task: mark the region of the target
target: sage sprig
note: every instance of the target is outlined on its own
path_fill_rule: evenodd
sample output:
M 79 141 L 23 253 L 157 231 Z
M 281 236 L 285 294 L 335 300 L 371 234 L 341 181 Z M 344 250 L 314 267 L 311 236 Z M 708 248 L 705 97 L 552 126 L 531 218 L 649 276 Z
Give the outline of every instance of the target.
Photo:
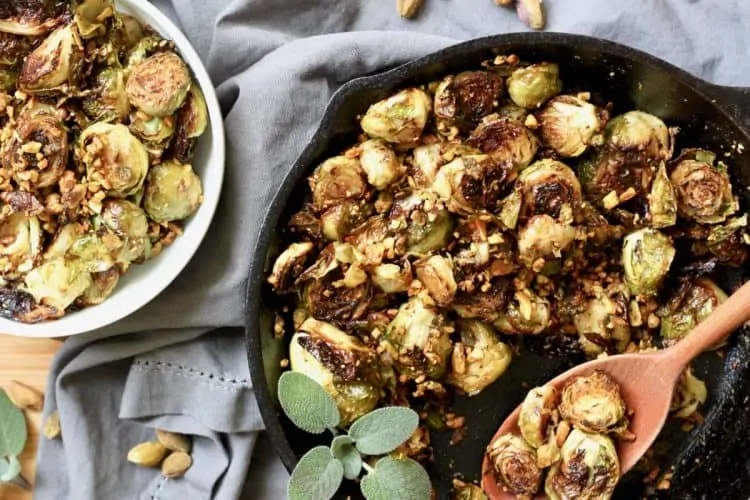
M 302 456 L 290 477 L 288 488 L 288 500 L 329 500 L 337 493 L 344 479 L 358 480 L 364 468 L 365 472 L 359 483 L 366 500 L 389 500 L 396 498 L 407 500 L 430 500 L 432 488 L 428 474 L 419 463 L 409 458 L 385 456 L 377 460 L 372 467 L 364 458 L 388 455 L 408 440 L 419 426 L 419 415 L 410 408 L 398 406 L 381 407 L 362 416 L 351 425 L 348 430 L 338 428 L 341 421 L 339 409 L 334 400 L 322 386 L 305 374 L 291 371 L 281 375 L 277 388 L 280 404 L 285 414 L 298 428 L 313 434 L 321 434 L 329 429 L 333 436 L 330 446 L 317 446 Z
M 23 412 L 15 406 L 4 389 L 0 389 L 0 483 L 13 483 L 22 486 L 27 483 L 21 476 L 21 467 L 18 458 L 25 446 L 28 435 L 27 425 Z

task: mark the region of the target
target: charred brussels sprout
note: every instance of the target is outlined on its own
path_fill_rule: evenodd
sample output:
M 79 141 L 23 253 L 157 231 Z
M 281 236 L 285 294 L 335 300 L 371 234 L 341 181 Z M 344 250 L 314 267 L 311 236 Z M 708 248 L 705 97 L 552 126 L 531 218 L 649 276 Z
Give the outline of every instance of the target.
M 630 340 L 630 326 L 627 315 L 627 290 L 623 290 L 621 286 L 615 286 L 605 290 L 601 285 L 593 285 L 587 291 L 588 297 L 583 306 L 574 316 L 573 322 L 579 337 L 580 345 L 588 355 L 595 356 L 603 352 L 612 352 L 619 353 L 624 352 Z
M 292 370 L 305 374 L 320 384 L 335 400 L 341 414 L 341 424 L 345 427 L 375 407 L 380 397 L 380 378 L 376 353 L 353 336 L 349 335 L 329 324 L 310 318 L 304 321 L 291 340 L 289 355 Z
M 547 214 L 532 217 L 518 232 L 518 253 L 520 261 L 526 266 L 536 271 L 540 271 L 545 263 L 560 258 L 562 254 L 573 242 L 576 236 L 576 229 L 568 224 L 556 220 Z
M 143 26 L 139 20 L 133 16 L 120 12 L 116 12 L 114 16 L 114 21 L 111 33 L 111 37 L 115 40 L 116 45 L 123 51 L 128 51 L 134 47 L 144 36 L 144 30 Z
M 100 122 L 90 126 L 80 135 L 77 154 L 80 160 L 86 168 L 89 180 L 99 182 L 110 196 L 125 197 L 136 193 L 143 185 L 149 165 L 148 155 L 142 143 L 134 136 L 130 132 L 126 126 L 121 124 L 110 124 Z
M 441 255 L 434 255 L 415 264 L 417 278 L 438 306 L 445 307 L 451 303 L 457 290 L 457 285 L 454 276 L 452 259 Z
M 457 479 L 453 479 L 453 487 L 451 500 L 488 500 L 488 498 L 480 487 L 470 483 L 466 483 Z
M 42 251 L 42 230 L 37 216 L 28 216 L 21 212 L 15 212 L 0 221 L 0 269 L 0 275 L 5 279 L 16 279 L 34 266 Z
M 475 290 L 470 293 L 466 292 L 457 294 L 456 298 L 452 306 L 457 315 L 462 318 L 480 318 L 489 322 L 494 322 L 501 316 L 508 302 L 508 283 L 500 277 L 490 282 L 489 287 L 483 287 L 479 290 Z
M 0 32 L 26 36 L 38 36 L 46 33 L 64 22 L 68 15 L 69 2 L 61 1 L 30 1 L 11 1 L 0 4 Z
M 375 267 L 371 274 L 371 280 L 379 289 L 386 293 L 390 294 L 406 292 L 413 281 L 413 278 L 408 259 L 401 268 L 398 264 L 389 263 L 381 264 Z
M 637 152 L 646 159 L 654 161 L 667 160 L 671 154 L 672 147 L 670 134 L 668 128 L 660 118 L 642 111 L 630 111 L 612 118 L 605 127 L 605 136 L 607 145 L 620 152 Z
M 618 384 L 605 371 L 597 370 L 590 375 L 577 377 L 567 382 L 562 390 L 559 409 L 561 417 L 573 426 L 586 432 L 603 434 L 625 432 L 628 425 L 626 404 L 622 398 Z
M 439 250 L 445 247 L 451 239 L 455 220 L 433 192 L 424 190 L 409 193 L 395 201 L 389 215 L 392 223 L 396 222 L 406 229 L 406 251 L 411 254 L 420 255 Z
M 161 52 L 148 57 L 131 69 L 126 84 L 126 90 L 130 103 L 137 108 L 150 116 L 161 117 L 171 115 L 181 107 L 184 102 L 192 83 L 188 68 L 180 57 L 173 52 Z
M 309 254 L 313 249 L 314 245 L 310 242 L 292 243 L 286 250 L 285 249 L 275 261 L 271 275 L 267 281 L 278 292 L 283 292 L 288 288 L 304 269 L 305 264 L 308 258 Z
M 350 200 L 343 200 L 338 204 L 330 208 L 321 214 L 320 219 L 321 229 L 323 234 L 328 240 L 335 241 L 341 240 L 354 229 L 365 221 L 372 213 L 372 207 L 368 204 L 361 202 Z
M 544 445 L 548 436 L 548 426 L 553 415 L 557 407 L 559 395 L 556 389 L 552 385 L 538 386 L 529 392 L 522 403 L 519 415 L 518 425 L 522 436 L 528 444 L 537 449 Z
M 455 157 L 477 155 L 482 154 L 478 149 L 465 145 L 458 141 L 450 141 L 438 143 L 428 144 L 415 147 L 412 151 L 411 167 L 410 174 L 416 186 L 420 188 L 431 188 L 440 167 L 453 160 Z
M 581 186 L 573 170 L 563 163 L 555 160 L 546 159 L 535 162 L 523 171 L 517 181 L 516 185 L 523 195 L 522 202 L 523 202 L 522 215 L 526 217 L 545 214 L 555 218 L 559 217 L 564 206 L 568 206 L 569 210 L 578 211 L 582 201 Z
M 669 270 L 676 253 L 674 246 L 668 237 L 655 229 L 645 228 L 628 234 L 624 239 L 622 253 L 622 262 L 625 280 L 631 292 L 636 295 L 655 295 Z
M 390 352 L 397 369 L 409 377 L 416 378 L 422 375 L 432 379 L 439 379 L 447 372 L 448 362 L 452 349 L 448 325 L 445 317 L 437 309 L 434 303 L 428 296 L 421 294 L 411 298 L 400 307 L 397 314 L 389 325 L 385 340 L 386 352 Z
M 704 320 L 713 312 L 715 308 L 727 299 L 727 295 L 709 278 L 702 277 L 682 286 L 667 305 L 667 310 L 661 320 L 661 336 L 668 344 L 676 342 L 687 336 L 698 324 Z
M 540 488 L 542 479 L 542 472 L 537 463 L 536 451 L 520 437 L 510 434 L 505 434 L 491 443 L 487 451 L 488 457 L 492 464 L 497 481 L 505 490 L 522 498 L 532 498 Z
M 112 267 L 106 271 L 91 273 L 91 283 L 81 296 L 77 299 L 77 303 L 83 306 L 97 305 L 105 301 L 114 291 L 119 281 L 120 275 L 120 270 L 116 267 Z
M 503 83 L 499 75 L 486 71 L 466 71 L 454 76 L 448 76 L 439 84 L 435 92 L 434 110 L 439 131 L 447 136 L 455 133 L 450 129 L 468 130 L 477 124 L 482 118 L 490 113 L 497 104 L 502 93 Z
M 540 297 L 530 290 L 524 289 L 516 292 L 514 299 L 507 304 L 506 308 L 494 323 L 495 327 L 502 332 L 508 334 L 524 334 L 535 335 L 544 331 L 547 327 L 551 318 L 551 310 L 549 301 L 544 298 Z
M 519 106 L 530 109 L 539 107 L 562 90 L 562 82 L 559 76 L 559 67 L 556 63 L 543 62 L 515 70 L 507 80 L 508 93 L 512 101 Z
M 401 91 L 370 106 L 360 124 L 365 133 L 374 138 L 379 138 L 391 143 L 402 144 L 411 144 L 416 142 L 421 135 L 429 117 L 432 104 L 430 96 L 421 89 L 410 88 Z
M 553 466 L 549 473 L 545 482 L 545 492 L 550 500 L 590 500 L 611 498 L 620 476 L 620 465 L 616 449 L 613 440 L 605 435 L 590 434 L 577 429 L 573 429 L 563 444 L 561 451 L 561 461 Z
M 678 205 L 675 191 L 668 177 L 664 163 L 662 163 L 659 167 L 654 178 L 649 196 L 649 214 L 651 221 L 651 226 L 658 229 L 675 225 L 677 221 L 677 217 Z
M 368 182 L 377 189 L 381 190 L 386 188 L 393 183 L 399 180 L 404 175 L 404 170 L 394 151 L 382 140 L 374 139 L 363 142 L 361 145 L 360 163 L 362 168 L 366 173 Z
M 190 163 L 193 157 L 195 142 L 205 131 L 208 125 L 208 112 L 204 95 L 200 88 L 197 84 L 193 83 L 191 86 L 184 104 L 178 113 L 175 126 L 176 130 L 171 145 L 173 157 L 182 163 Z
M 190 165 L 183 165 L 173 161 L 168 161 L 154 166 L 149 170 L 146 182 L 143 204 L 144 209 L 150 218 L 158 222 L 166 222 L 186 219 L 198 209 L 203 199 L 201 181 Z
M 318 167 L 308 181 L 312 192 L 313 205 L 319 210 L 324 210 L 338 204 L 344 200 L 353 199 L 359 199 L 364 196 L 367 189 L 363 171 L 359 161 L 343 156 L 336 156 L 325 161 Z
M 747 213 L 740 217 L 729 219 L 725 224 L 712 226 L 706 242 L 709 251 L 718 261 L 730 266 L 739 267 L 743 265 L 747 258 L 748 250 L 748 245 L 746 229 L 747 225 Z
M 358 264 L 352 264 L 346 271 L 338 270 L 325 275 L 325 279 L 313 279 L 306 283 L 302 298 L 303 304 L 311 316 L 345 327 L 351 322 L 362 318 L 370 305 L 373 295 L 373 289 L 368 280 L 367 275 Z
M 561 95 L 551 99 L 538 115 L 542 140 L 562 157 L 577 157 L 584 153 L 590 144 L 598 144 L 602 137 L 598 135 L 603 127 L 602 113 L 597 107 L 575 96 L 569 95 Z
M 537 138 L 523 123 L 509 118 L 490 115 L 483 120 L 471 134 L 466 142 L 470 146 L 488 155 L 496 162 L 505 167 L 509 166 L 515 171 L 520 171 L 531 163 L 539 148 L 539 142 Z
M 128 117 L 129 109 L 129 103 L 125 87 L 125 74 L 124 70 L 118 68 L 108 67 L 98 73 L 96 77 L 95 93 L 83 100 L 83 108 L 90 119 L 98 121 L 122 121 Z
M 512 352 L 509 346 L 497 339 L 496 334 L 492 326 L 482 321 L 471 319 L 460 319 L 456 325 L 461 337 L 461 341 L 454 344 L 451 361 L 451 370 L 447 379 L 448 383 L 459 388 L 471 396 L 478 394 L 485 388 L 500 378 L 507 369 L 512 359 Z
M 117 260 L 124 263 L 136 261 L 147 257 L 150 250 L 150 242 L 148 236 L 148 222 L 145 212 L 134 203 L 121 199 L 109 199 L 104 202 L 101 217 L 104 226 L 122 240 L 122 244 L 117 253 Z
M 68 87 L 75 87 L 79 81 L 83 56 L 83 49 L 82 44 L 73 25 L 69 24 L 54 31 L 32 52 L 25 59 L 18 78 L 18 86 L 20 90 L 30 93 L 54 93 L 63 91 Z
M 44 263 L 28 272 L 25 277 L 21 289 L 33 296 L 38 303 L 55 308 L 60 315 L 77 298 L 84 293 L 91 283 L 90 274 L 82 268 L 76 260 L 69 260 L 58 258 Z
M 726 166 L 721 162 L 715 162 L 715 154 L 704 150 L 689 150 L 683 152 L 672 167 L 670 180 L 674 187 L 677 195 L 677 209 L 680 216 L 694 220 L 699 223 L 710 224 L 722 222 L 739 209 L 738 200 L 734 197 Z
M 431 189 L 446 203 L 450 211 L 456 213 L 470 213 L 482 210 L 491 210 L 499 204 L 502 190 L 508 174 L 508 169 L 487 155 L 473 155 L 458 158 L 443 166 L 438 171 Z
M 127 53 L 126 62 L 126 66 L 129 68 L 133 68 L 146 60 L 151 55 L 163 50 L 168 45 L 160 37 L 153 35 L 143 37 L 135 43 Z
M 36 39 L 32 37 L 22 36 L 5 33 L 0 28 L 0 69 L 4 68 L 10 70 L 17 70 L 21 65 L 25 57 L 30 54 L 34 47 L 34 43 Z M 0 24 L 3 22 L 0 19 Z

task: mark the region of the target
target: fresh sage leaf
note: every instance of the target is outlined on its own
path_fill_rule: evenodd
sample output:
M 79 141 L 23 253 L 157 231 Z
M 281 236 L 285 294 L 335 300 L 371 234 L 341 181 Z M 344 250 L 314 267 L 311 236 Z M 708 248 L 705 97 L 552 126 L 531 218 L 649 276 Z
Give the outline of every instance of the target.
M 331 451 L 333 456 L 341 461 L 344 472 L 344 476 L 348 479 L 356 479 L 360 474 L 362 467 L 362 458 L 359 452 L 354 446 L 354 442 L 349 436 L 341 435 L 334 438 L 331 445 Z
M 384 457 L 378 461 L 373 471 L 366 475 L 361 482 L 361 490 L 367 500 L 390 500 L 396 498 L 403 500 L 430 500 L 432 492 L 432 486 L 428 475 L 424 468 L 417 462 L 408 458 L 395 459 L 390 457 Z
M 318 446 L 308 451 L 300 460 L 291 475 L 288 487 L 288 500 L 330 500 L 337 491 L 343 479 L 343 464 L 332 455 L 330 449 L 325 446 Z
M 0 482 L 5 483 L 11 482 L 19 476 L 21 472 L 21 467 L 20 463 L 15 455 L 9 455 L 7 461 L 3 458 L 0 458 Z
M 340 413 L 334 400 L 321 385 L 307 375 L 297 372 L 290 371 L 283 373 L 278 382 L 278 394 L 281 406 L 288 418 L 299 428 L 309 433 L 320 434 L 328 428 L 335 428 L 340 422 Z
M 391 452 L 408 439 L 418 427 L 419 417 L 415 411 L 406 407 L 392 406 L 377 409 L 363 416 L 353 423 L 349 430 L 348 434 L 355 441 L 357 450 L 366 455 L 379 455 Z
M 27 427 L 23 412 L 12 403 L 5 390 L 0 389 L 0 457 L 11 455 L 16 456 L 20 455 L 24 449 L 27 438 Z
M 331 452 L 334 457 L 339 458 L 345 453 L 347 449 L 352 447 L 354 443 L 353 439 L 346 435 L 338 435 L 332 440 L 331 447 Z

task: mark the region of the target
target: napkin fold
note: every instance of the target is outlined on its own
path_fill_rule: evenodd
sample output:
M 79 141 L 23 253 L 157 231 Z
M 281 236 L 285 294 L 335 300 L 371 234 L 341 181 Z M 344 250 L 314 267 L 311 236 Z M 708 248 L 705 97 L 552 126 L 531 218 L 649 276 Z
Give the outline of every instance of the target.
M 153 2 L 181 27 L 201 55 L 219 93 L 227 135 L 227 166 L 222 198 L 213 224 L 195 257 L 167 290 L 139 311 L 109 327 L 67 339 L 54 360 L 48 384 L 44 415 L 58 409 L 63 431 L 62 440 L 40 440 L 34 498 L 41 500 L 224 499 L 280 500 L 285 497 L 287 475 L 262 432 L 263 427 L 250 380 L 242 329 L 246 274 L 263 215 L 283 177 L 314 132 L 331 94 L 347 80 L 412 59 L 467 38 L 525 30 L 512 12 L 495 6 L 491 0 L 429 0 L 414 22 L 400 19 L 391 0 L 161 0 Z M 747 26 L 750 22 L 750 4 L 741 1 L 635 0 L 620 2 L 548 0 L 549 30 L 594 35 L 639 47 L 716 83 L 750 85 Z M 152 439 L 156 426 L 194 436 L 193 465 L 182 480 L 164 480 L 156 469 L 142 469 L 126 462 L 127 451 L 136 443 Z

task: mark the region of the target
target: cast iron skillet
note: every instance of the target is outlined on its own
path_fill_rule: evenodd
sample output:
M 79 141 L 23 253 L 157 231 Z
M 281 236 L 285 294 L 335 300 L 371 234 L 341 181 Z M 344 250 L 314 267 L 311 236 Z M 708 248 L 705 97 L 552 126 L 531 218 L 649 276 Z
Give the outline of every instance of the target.
M 598 92 L 616 104 L 613 112 L 638 108 L 662 117 L 670 125 L 680 126 L 677 150 L 685 144 L 698 145 L 722 154 L 735 142 L 745 146 L 728 158 L 736 192 L 740 195 L 743 210 L 747 210 L 750 185 L 750 89 L 714 86 L 648 54 L 611 42 L 583 36 L 552 33 L 524 33 L 481 38 L 453 46 L 379 74 L 358 78 L 346 84 L 332 97 L 317 132 L 284 180 L 265 217 L 250 271 L 247 292 L 246 329 L 250 370 L 267 430 L 285 466 L 291 471 L 300 456 L 313 445 L 329 443 L 331 436 L 319 437 L 296 430 L 282 414 L 276 398 L 276 384 L 281 371 L 280 360 L 286 356 L 288 339 L 277 341 L 272 334 L 273 310 L 278 305 L 264 280 L 279 251 L 279 230 L 299 207 L 305 195 L 305 178 L 326 155 L 336 154 L 355 141 L 358 124 L 355 118 L 372 103 L 403 86 L 428 82 L 445 74 L 471 68 L 497 54 L 517 53 L 523 60 L 550 60 L 559 63 L 564 87 Z M 690 433 L 681 432 L 677 424 L 665 429 L 655 449 L 663 470 L 675 467 L 671 490 L 658 493 L 658 498 L 746 500 L 750 491 L 750 413 L 746 408 L 750 399 L 750 330 L 736 333 L 723 361 L 715 354 L 705 354 L 696 364 L 696 373 L 708 382 L 710 397 L 703 410 L 707 421 Z M 449 497 L 451 477 L 460 472 L 469 480 L 479 479 L 483 450 L 499 424 L 522 399 L 528 387 L 544 382 L 578 361 L 572 357 L 545 357 L 531 345 L 498 382 L 473 398 L 458 399 L 455 409 L 468 418 L 468 436 L 456 446 L 449 446 L 450 434 L 432 433 L 436 460 L 429 470 L 440 499 Z M 622 479 L 615 498 L 644 498 L 643 471 L 635 470 Z M 724 272 L 715 277 L 729 293 L 745 280 L 746 269 Z

